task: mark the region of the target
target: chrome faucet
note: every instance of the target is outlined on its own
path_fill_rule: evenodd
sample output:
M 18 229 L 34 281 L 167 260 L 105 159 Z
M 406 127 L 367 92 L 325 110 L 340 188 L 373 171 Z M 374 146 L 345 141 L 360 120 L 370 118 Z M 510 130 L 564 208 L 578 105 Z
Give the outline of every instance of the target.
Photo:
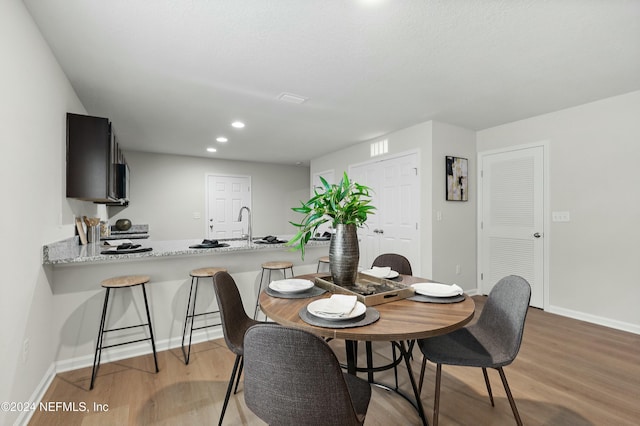
M 248 214 L 248 225 L 247 234 L 242 235 L 243 239 L 246 235 L 248 245 L 249 244 L 250 246 L 252 242 L 252 224 L 251 211 L 248 206 L 244 206 L 240 208 L 238 219 L 239 222 L 242 221 L 242 216 L 243 210 L 247 209 L 246 210 Z

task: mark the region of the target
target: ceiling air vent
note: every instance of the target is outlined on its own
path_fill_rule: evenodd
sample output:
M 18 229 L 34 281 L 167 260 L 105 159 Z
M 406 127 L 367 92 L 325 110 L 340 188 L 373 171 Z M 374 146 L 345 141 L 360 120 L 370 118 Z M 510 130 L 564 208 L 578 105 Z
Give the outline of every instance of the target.
M 290 93 L 283 92 L 276 98 L 279 100 L 286 102 L 297 104 L 301 104 L 305 102 L 308 98 L 298 95 Z

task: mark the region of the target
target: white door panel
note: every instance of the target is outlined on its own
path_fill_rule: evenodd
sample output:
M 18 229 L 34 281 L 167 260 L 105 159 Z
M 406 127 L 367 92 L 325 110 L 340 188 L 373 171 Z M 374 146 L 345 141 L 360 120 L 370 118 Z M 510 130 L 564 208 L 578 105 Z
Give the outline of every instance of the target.
M 529 148 L 481 155 L 482 183 L 480 244 L 481 289 L 484 294 L 488 294 L 497 281 L 509 274 L 520 275 L 532 285 L 531 305 L 542 308 L 544 303 L 544 146 L 537 146 Z
M 417 172 L 417 153 L 404 156 L 362 165 L 351 168 L 348 174 L 357 182 L 371 187 L 374 191 L 371 204 L 377 208 L 374 215 L 369 216 L 366 227 L 360 229 L 360 266 L 365 269 L 370 268 L 373 261 L 377 256 L 383 253 L 396 253 L 401 254 L 408 258 L 416 274 L 419 273 L 419 241 L 417 229 L 419 214 L 419 186 Z
M 209 239 L 238 238 L 247 230 L 246 219 L 241 222 L 237 221 L 240 208 L 244 206 L 251 207 L 250 177 L 246 176 L 231 176 L 207 175 L 207 234 Z

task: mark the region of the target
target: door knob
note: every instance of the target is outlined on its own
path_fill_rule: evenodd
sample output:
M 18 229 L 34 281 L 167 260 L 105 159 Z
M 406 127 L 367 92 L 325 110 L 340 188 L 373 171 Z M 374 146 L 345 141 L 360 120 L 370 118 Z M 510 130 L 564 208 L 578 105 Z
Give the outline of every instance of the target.
M 537 232 L 532 235 L 536 238 L 539 238 L 543 235 L 541 234 Z
M 385 233 L 384 232 L 384 230 L 380 229 L 379 232 L 381 234 Z

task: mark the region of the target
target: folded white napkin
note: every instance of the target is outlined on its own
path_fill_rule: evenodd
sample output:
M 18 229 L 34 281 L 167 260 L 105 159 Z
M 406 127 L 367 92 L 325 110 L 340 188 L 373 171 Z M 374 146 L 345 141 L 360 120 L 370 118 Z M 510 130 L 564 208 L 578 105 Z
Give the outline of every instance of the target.
M 334 316 L 338 317 L 345 316 L 351 313 L 356 305 L 357 297 L 351 295 L 333 294 L 329 299 L 321 299 L 323 303 L 317 303 L 312 313 L 315 312 L 327 316 Z
M 374 266 L 369 270 L 361 271 L 364 273 L 368 275 L 374 276 L 378 278 L 384 278 L 390 275 L 391 271 L 391 267 L 378 267 Z

